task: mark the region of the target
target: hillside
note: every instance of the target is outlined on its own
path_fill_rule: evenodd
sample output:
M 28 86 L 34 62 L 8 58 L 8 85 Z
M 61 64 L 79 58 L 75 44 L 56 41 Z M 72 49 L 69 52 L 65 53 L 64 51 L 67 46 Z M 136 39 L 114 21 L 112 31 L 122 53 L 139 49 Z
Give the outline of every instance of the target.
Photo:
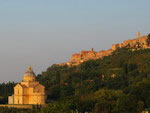
M 145 109 L 150 107 L 150 101 L 149 103 L 150 95 L 150 55 L 150 49 L 139 50 L 137 51 L 132 51 L 132 49 L 126 48 L 119 48 L 109 56 L 107 56 L 102 59 L 101 58 L 96 60 L 90 60 L 79 65 L 71 67 L 54 65 L 48 68 L 46 72 L 43 73 L 37 77 L 42 84 L 45 85 L 47 91 L 48 97 L 48 102 L 56 102 L 56 105 L 64 106 L 68 109 L 72 110 L 76 109 L 82 113 L 86 112 L 84 111 L 90 112 L 94 111 L 94 113 L 99 113 L 103 112 L 108 113 L 137 113 Z

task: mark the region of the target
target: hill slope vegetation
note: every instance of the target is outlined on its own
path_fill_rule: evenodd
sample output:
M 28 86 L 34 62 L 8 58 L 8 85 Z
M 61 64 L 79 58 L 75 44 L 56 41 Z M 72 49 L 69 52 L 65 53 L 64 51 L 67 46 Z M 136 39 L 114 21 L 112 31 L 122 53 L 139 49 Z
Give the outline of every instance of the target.
M 28 112 L 32 113 L 36 112 L 37 113 L 69 113 L 73 112 L 86 113 L 84 112 L 93 113 L 139 113 L 146 109 L 150 110 L 150 49 L 139 50 L 133 51 L 130 49 L 122 48 L 115 51 L 112 55 L 105 57 L 102 59 L 90 60 L 81 64 L 77 66 L 72 67 L 64 66 L 53 65 L 46 70 L 48 71 L 43 72 L 36 77 L 40 82 L 42 84 L 46 87 L 47 99 L 48 107 L 40 109 L 36 109 L 23 111 L 24 113 Z M 0 113 L 7 110 L 1 108 Z M 17 113 L 17 110 L 13 109 L 11 110 Z

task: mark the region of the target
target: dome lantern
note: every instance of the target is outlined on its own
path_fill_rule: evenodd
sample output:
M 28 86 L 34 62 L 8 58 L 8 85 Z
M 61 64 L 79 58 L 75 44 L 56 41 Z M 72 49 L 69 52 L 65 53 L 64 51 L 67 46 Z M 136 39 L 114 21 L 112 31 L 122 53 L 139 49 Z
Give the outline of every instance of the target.
M 24 75 L 23 81 L 27 82 L 31 82 L 36 80 L 36 77 L 34 72 L 33 71 L 32 67 L 30 66 L 28 66 L 28 68 Z

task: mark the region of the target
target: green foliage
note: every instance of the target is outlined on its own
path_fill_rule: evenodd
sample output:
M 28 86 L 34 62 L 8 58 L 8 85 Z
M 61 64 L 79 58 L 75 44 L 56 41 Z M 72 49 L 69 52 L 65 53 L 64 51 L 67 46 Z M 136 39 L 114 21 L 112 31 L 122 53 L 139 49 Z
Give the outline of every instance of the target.
M 150 43 L 150 34 L 148 34 L 147 44 L 149 45 Z
M 8 96 L 12 95 L 13 93 L 13 88 L 15 85 L 15 84 L 13 81 L 12 83 L 10 82 L 8 83 L 4 83 L 0 84 L 0 104 L 6 104 L 8 101 Z
M 117 50 L 110 56 L 105 57 L 102 59 L 92 60 L 85 62 L 78 66 L 73 67 L 61 66 L 53 66 L 48 68 L 46 72 L 44 72 L 40 75 L 38 77 L 41 83 L 45 85 L 48 93 L 48 97 L 49 101 L 57 101 L 63 99 L 67 97 L 78 98 L 78 103 L 75 109 L 82 113 L 86 112 L 109 113 L 118 113 L 122 112 L 127 113 L 134 113 L 142 110 L 146 108 L 150 107 L 150 102 L 149 104 L 150 96 L 149 90 L 150 66 L 150 51 L 149 49 L 134 51 L 134 52 L 129 49 L 123 48 Z M 133 105 L 128 106 L 129 102 Z M 135 99 L 131 102 L 130 101 L 131 99 Z
M 30 111 L 30 113 L 34 112 L 39 113 L 72 113 L 70 112 L 79 113 L 86 113 L 84 112 L 93 113 L 139 113 L 146 108 L 150 108 L 150 53 L 150 49 L 141 50 L 133 51 L 127 48 L 123 48 L 115 51 L 112 55 L 96 60 L 92 60 L 85 62 L 78 66 L 71 67 L 54 65 L 50 67 L 43 73 L 37 76 L 37 78 L 46 88 L 48 107 L 40 109 L 34 109 Z M 3 89 L 4 92 L 5 86 L 1 86 L 0 89 L 1 91 Z M 29 111 L 23 111 L 25 113 Z M 5 94 L 3 92 L 3 97 Z
M 126 95 L 122 95 L 117 101 L 116 106 L 117 104 L 118 112 L 121 113 L 136 113 L 137 103 L 131 96 Z

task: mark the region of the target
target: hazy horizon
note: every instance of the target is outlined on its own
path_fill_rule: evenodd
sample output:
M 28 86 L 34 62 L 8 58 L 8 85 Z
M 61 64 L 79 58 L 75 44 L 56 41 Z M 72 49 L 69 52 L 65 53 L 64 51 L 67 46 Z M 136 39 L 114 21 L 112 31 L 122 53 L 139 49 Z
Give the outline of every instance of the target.
M 4 82 L 13 81 L 17 82 L 22 80 L 23 75 L 29 65 L 31 65 L 36 74 L 40 74 L 53 64 L 64 62 L 68 61 L 72 54 L 78 52 L 82 50 L 88 50 L 93 48 L 98 51 L 111 48 L 111 44 L 120 43 L 125 40 L 135 38 L 136 36 L 136 32 L 141 32 L 141 35 L 147 35 L 150 31 L 150 21 L 149 23 L 150 15 L 149 16 L 150 6 L 149 8 L 150 0 L 125 0 L 127 1 L 119 0 L 108 0 L 110 1 L 102 0 L 48 0 L 27 0 L 23 1 L 19 0 L 1 0 L 0 3 L 0 64 L 0 83 Z

